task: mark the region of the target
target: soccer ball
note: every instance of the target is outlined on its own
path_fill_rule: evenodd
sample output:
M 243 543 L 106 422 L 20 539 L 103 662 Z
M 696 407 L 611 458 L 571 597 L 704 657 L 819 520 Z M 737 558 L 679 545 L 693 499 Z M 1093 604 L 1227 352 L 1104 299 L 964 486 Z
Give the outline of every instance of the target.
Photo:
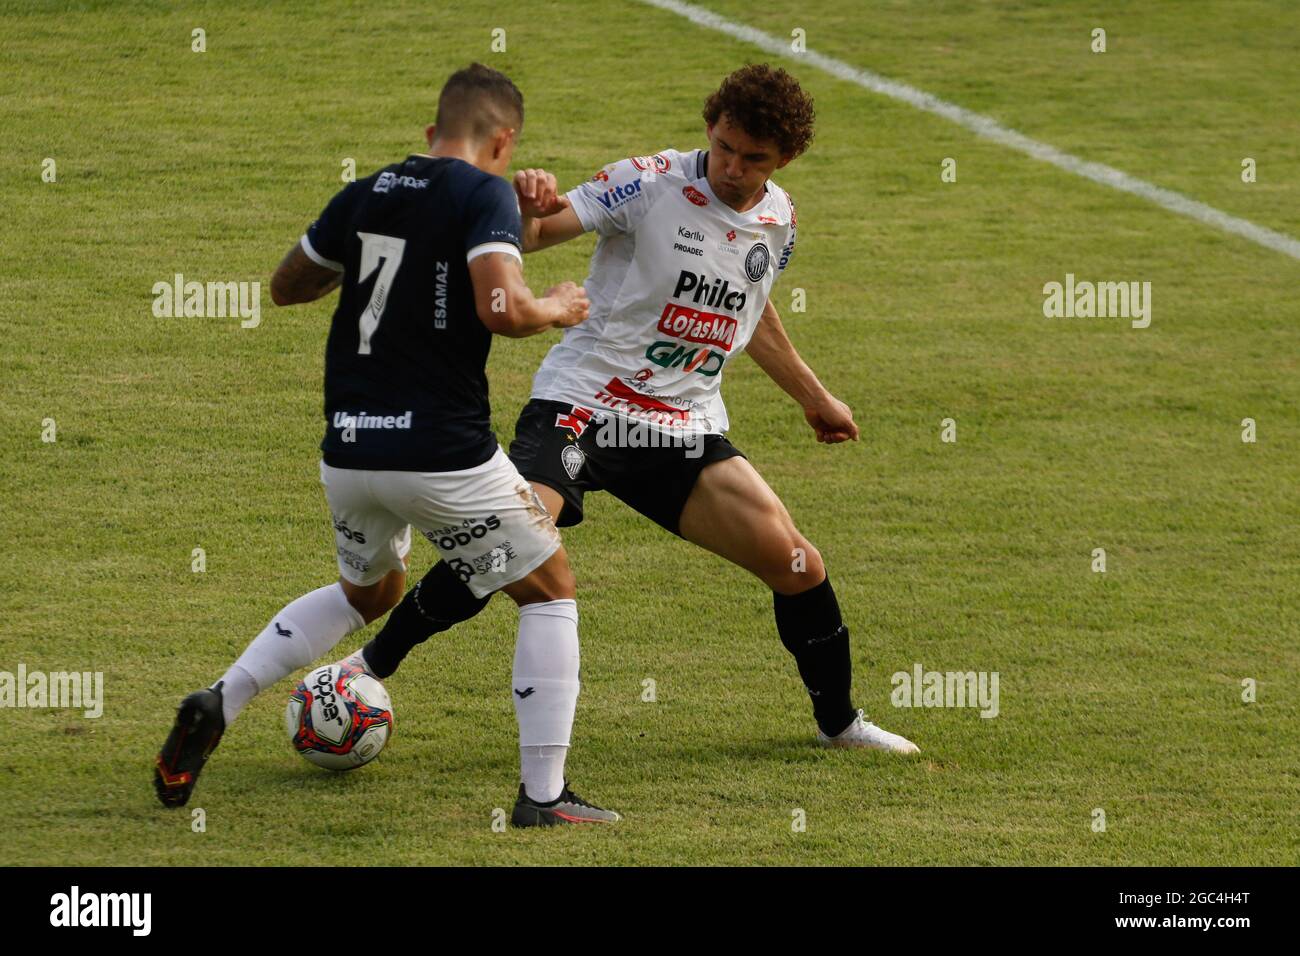
M 304 758 L 323 768 L 340 771 L 359 767 L 373 760 L 383 749 L 392 732 L 393 716 L 389 694 L 381 682 L 356 665 L 340 662 L 319 667 L 304 677 L 290 697 L 286 711 L 286 727 L 293 746 Z

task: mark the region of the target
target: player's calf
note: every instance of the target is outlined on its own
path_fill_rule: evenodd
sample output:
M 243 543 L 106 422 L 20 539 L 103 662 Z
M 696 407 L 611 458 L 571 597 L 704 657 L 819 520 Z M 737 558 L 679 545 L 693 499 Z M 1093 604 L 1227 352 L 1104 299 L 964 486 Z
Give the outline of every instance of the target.
M 791 595 L 773 591 L 773 600 L 777 631 L 783 645 L 794 656 L 799 673 L 811 699 L 815 718 L 820 731 L 828 736 L 835 736 L 849 726 L 856 713 L 851 697 L 851 662 L 848 630 L 843 621 L 835 594 L 828 577 L 824 577 L 816 586 Z

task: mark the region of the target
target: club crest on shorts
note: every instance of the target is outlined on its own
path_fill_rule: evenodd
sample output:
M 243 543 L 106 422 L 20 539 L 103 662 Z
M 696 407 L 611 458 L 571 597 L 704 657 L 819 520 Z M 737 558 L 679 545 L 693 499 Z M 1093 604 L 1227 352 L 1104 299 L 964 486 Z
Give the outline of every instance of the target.
M 576 478 L 585 461 L 585 453 L 576 445 L 569 444 L 563 448 L 561 454 L 561 462 L 566 472 L 571 480 Z
M 766 274 L 770 260 L 770 253 L 765 243 L 761 241 L 750 249 L 745 258 L 745 268 L 747 276 L 751 282 L 760 282 Z

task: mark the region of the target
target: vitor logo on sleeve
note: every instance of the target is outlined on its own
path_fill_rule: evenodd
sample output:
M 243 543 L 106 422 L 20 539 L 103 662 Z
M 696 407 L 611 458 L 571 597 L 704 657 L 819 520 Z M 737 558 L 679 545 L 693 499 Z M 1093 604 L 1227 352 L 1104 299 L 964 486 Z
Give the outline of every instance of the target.
M 629 183 L 610 187 L 598 195 L 597 199 L 608 209 L 612 209 L 641 194 L 642 186 L 642 180 L 638 179 Z
M 54 927 L 130 927 L 134 936 L 148 936 L 151 931 L 151 915 L 152 901 L 150 893 L 82 893 L 77 885 L 73 885 L 68 893 L 56 893 L 51 898 L 50 924 Z

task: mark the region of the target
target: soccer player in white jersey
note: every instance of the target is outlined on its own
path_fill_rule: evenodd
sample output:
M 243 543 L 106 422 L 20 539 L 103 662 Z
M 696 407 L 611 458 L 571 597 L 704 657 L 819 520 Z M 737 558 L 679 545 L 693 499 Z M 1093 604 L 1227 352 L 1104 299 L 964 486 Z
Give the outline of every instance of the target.
M 584 492 L 605 489 L 662 527 L 754 573 L 773 593 L 776 628 L 810 695 L 819 743 L 915 754 L 917 745 L 870 722 L 852 703 L 849 636 L 820 552 L 801 534 L 778 497 L 725 434 L 729 422 L 719 387 L 726 365 L 744 350 L 798 404 L 820 443 L 856 440 L 860 434 L 849 407 L 830 392 L 794 350 L 769 295 L 796 248 L 796 205 L 770 177 L 806 150 L 813 136 L 813 101 L 786 71 L 755 64 L 733 72 L 705 102 L 708 150 L 666 151 L 609 164 L 591 180 L 560 196 L 553 176 L 537 169 L 515 174 L 523 218 L 525 252 L 534 252 L 594 231 L 598 238 L 585 286 L 592 303 L 590 320 L 567 330 L 536 372 L 531 399 L 520 415 L 509 455 L 562 528 L 581 522 Z M 390 670 L 426 635 L 386 627 L 367 648 Z

